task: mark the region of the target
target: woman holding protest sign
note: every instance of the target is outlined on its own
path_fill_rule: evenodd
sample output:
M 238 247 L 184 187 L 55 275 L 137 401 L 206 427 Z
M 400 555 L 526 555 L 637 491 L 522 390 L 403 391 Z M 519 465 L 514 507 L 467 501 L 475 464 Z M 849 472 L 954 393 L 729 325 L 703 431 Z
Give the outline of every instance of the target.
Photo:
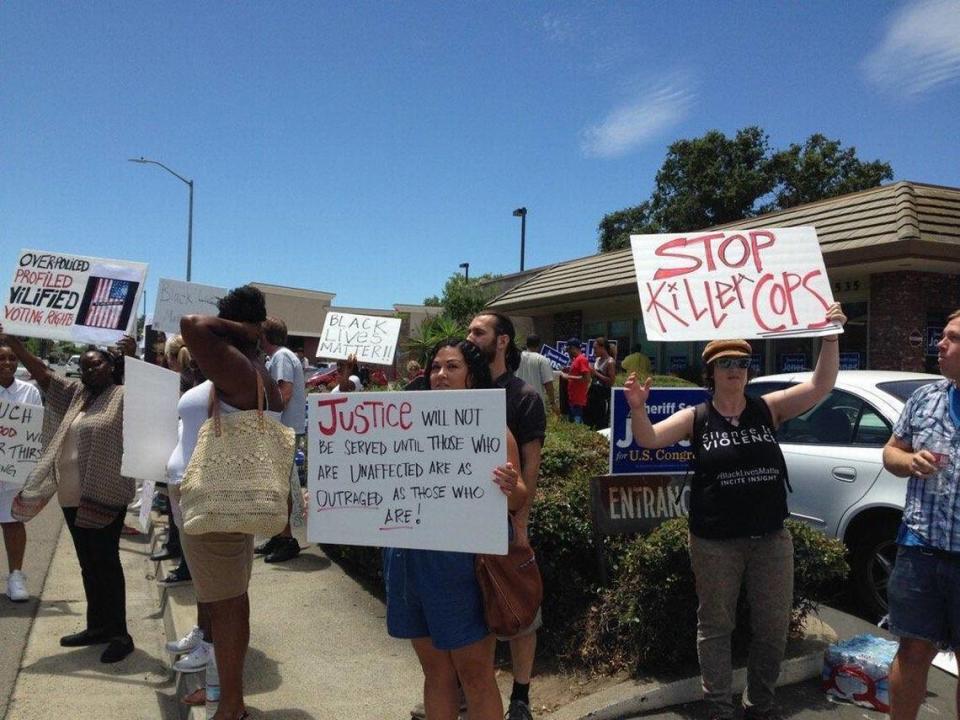
M 483 600 L 475 572 L 475 555 L 468 553 L 387 548 L 384 554 L 384 574 L 387 591 L 387 623 L 390 636 L 411 640 L 424 672 L 424 704 L 427 717 L 433 720 L 455 720 L 459 715 L 460 695 L 457 682 L 462 686 L 471 720 L 502 720 L 503 706 L 494 673 L 495 637 L 491 634 L 484 618 Z M 479 348 L 470 341 L 443 341 L 435 347 L 426 366 L 427 390 L 461 390 L 493 387 L 488 365 Z M 526 499 L 526 488 L 519 474 L 519 450 L 511 433 L 506 429 L 508 463 L 496 469 L 492 480 L 507 497 L 508 509 L 512 512 L 522 507 Z
M 80 357 L 80 380 L 69 379 L 52 372 L 16 338 L 5 335 L 0 325 L 0 343 L 8 345 L 28 370 L 45 395 L 46 403 L 42 436 L 43 454 L 13 503 L 13 517 L 25 521 L 35 517 L 55 494 L 58 498 L 79 560 L 87 603 L 86 629 L 60 638 L 60 646 L 71 647 L 107 644 L 99 660 L 105 663 L 119 662 L 133 651 L 134 645 L 126 627 L 125 580 L 119 554 L 119 542 L 127 506 L 134 498 L 135 482 L 120 475 L 123 445 L 123 355 L 93 348 Z M 131 354 L 136 344 L 130 338 L 125 338 L 121 346 Z
M 263 415 L 279 422 L 282 400 L 278 387 L 267 372 L 259 349 L 260 327 L 266 316 L 265 300 L 261 290 L 249 285 L 232 290 L 218 302 L 218 316 L 189 315 L 181 319 L 181 330 L 188 349 L 207 381 L 184 393 L 178 406 L 182 422 L 180 441 L 168 464 L 168 476 L 182 476 L 190 472 L 202 426 L 214 410 L 223 416 L 240 411 L 264 409 Z M 204 532 L 190 535 L 190 523 L 185 521 L 186 531 L 181 533 L 182 547 L 190 567 L 198 602 L 209 617 L 214 640 L 213 647 L 220 686 L 220 698 L 214 720 L 237 720 L 248 717 L 243 696 L 243 668 L 249 641 L 249 601 L 247 593 L 253 558 L 253 535 L 240 532 Z M 187 516 L 186 496 L 180 488 L 174 492 L 183 502 L 183 514 Z M 198 487 L 203 486 L 205 465 L 198 466 Z
M 793 543 L 783 523 L 788 514 L 786 465 L 775 436 L 776 428 L 818 404 L 833 388 L 839 368 L 838 335 L 823 337 L 817 365 L 809 381 L 751 399 L 745 392 L 752 352 L 746 340 L 715 340 L 708 343 L 702 353 L 706 386 L 711 392 L 710 401 L 694 408 L 685 408 L 653 426 L 645 410 L 652 382 L 649 377 L 642 384 L 633 372 L 623 388 L 630 406 L 633 437 L 640 446 L 656 450 L 690 438 L 693 454 L 689 515 L 691 560 L 699 603 L 697 645 L 704 690 L 713 718 L 733 718 L 734 708 L 731 699 L 731 635 L 735 627 L 737 600 L 744 582 L 750 607 L 751 629 L 747 685 L 744 694 L 745 717 L 752 719 L 776 717 L 774 691 L 785 647 L 793 596 Z M 847 321 L 838 303 L 829 306 L 825 319 L 838 328 Z

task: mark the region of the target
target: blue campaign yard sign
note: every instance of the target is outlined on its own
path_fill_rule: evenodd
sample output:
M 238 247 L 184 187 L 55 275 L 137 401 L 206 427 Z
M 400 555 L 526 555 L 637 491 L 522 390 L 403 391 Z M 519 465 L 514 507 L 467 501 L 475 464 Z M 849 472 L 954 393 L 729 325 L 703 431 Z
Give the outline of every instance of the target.
M 570 359 L 568 355 L 545 344 L 541 348 L 540 353 L 550 361 L 551 365 L 554 370 L 562 370 L 570 365 Z
M 807 357 L 806 353 L 790 353 L 781 355 L 781 365 L 780 372 L 800 372 L 809 369 Z
M 860 360 L 861 354 L 858 352 L 841 352 L 839 355 L 839 369 L 844 370 L 856 370 L 860 369 Z
M 685 473 L 692 458 L 689 441 L 683 441 L 677 445 L 655 450 L 642 448 L 634 442 L 630 425 L 630 409 L 622 388 L 613 388 L 611 407 L 610 448 L 610 474 L 672 474 Z M 708 392 L 702 388 L 652 388 L 647 404 L 647 411 L 651 422 L 656 423 L 683 408 L 695 406 L 708 400 Z
M 936 356 L 939 354 L 938 345 L 942 337 L 943 327 L 932 327 L 928 326 L 926 329 L 926 340 L 925 351 L 927 356 Z

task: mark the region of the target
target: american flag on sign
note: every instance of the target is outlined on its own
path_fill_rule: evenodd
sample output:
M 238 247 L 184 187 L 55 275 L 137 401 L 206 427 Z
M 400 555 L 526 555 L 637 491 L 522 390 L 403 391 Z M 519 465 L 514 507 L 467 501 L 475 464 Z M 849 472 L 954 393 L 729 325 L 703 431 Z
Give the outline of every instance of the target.
M 96 278 L 96 284 L 88 307 L 84 316 L 79 323 L 86 326 L 110 329 L 120 329 L 120 320 L 133 282 L 126 280 L 121 280 L 110 278 Z

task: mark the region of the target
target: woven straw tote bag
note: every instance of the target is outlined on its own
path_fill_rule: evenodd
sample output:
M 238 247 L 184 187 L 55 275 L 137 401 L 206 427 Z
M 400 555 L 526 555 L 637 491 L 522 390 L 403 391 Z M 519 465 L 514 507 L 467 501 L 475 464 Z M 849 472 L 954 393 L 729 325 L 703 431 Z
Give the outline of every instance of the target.
M 183 518 L 183 531 L 190 535 L 218 532 L 251 534 L 273 536 L 283 529 L 287 520 L 287 501 L 290 491 L 289 481 L 294 457 L 295 432 L 263 413 L 265 392 L 261 375 L 257 372 L 258 406 L 256 410 L 242 411 L 221 415 L 215 387 L 211 388 L 209 417 L 200 428 L 196 447 L 185 471 L 180 487 L 180 500 Z

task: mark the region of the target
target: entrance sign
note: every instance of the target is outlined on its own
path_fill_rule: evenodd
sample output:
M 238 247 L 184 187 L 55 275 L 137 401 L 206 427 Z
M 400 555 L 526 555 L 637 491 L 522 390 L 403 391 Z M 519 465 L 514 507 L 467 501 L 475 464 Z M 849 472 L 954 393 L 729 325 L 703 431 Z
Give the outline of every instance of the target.
M 832 335 L 842 331 L 841 327 L 824 319 L 833 297 L 814 227 L 798 227 L 727 231 L 707 231 L 683 234 L 631 235 L 631 243 L 647 339 L 655 341 L 707 340 L 732 337 L 753 338 Z
M 631 413 L 623 388 L 613 388 L 611 402 L 610 447 L 610 475 L 633 475 L 654 474 L 658 475 L 686 473 L 693 456 L 688 439 L 667 448 L 651 449 L 643 448 L 636 443 L 632 435 L 631 422 Z M 651 389 L 646 408 L 648 416 L 653 424 L 665 419 L 679 410 L 706 402 L 709 396 L 703 388 L 655 388 Z
M 135 309 L 139 303 L 147 268 L 147 264 L 34 250 L 21 250 L 4 306 L 2 320 L 5 332 L 15 335 L 85 343 L 106 344 L 116 342 L 124 335 L 133 335 L 136 321 Z
M 392 365 L 401 326 L 401 319 L 375 316 L 367 316 L 335 311 L 328 311 L 324 323 L 316 355 L 319 358 L 346 359 L 353 354 L 358 362 L 383 365 Z
M 183 316 L 193 314 L 218 315 L 217 301 L 227 294 L 227 289 L 170 279 L 160 278 L 157 292 L 157 296 L 152 323 L 153 329 L 170 334 L 180 334 L 180 320 Z
M 506 498 L 492 479 L 493 470 L 506 462 L 505 391 L 495 390 L 321 394 L 308 395 L 309 512 L 307 537 L 310 542 L 429 549 L 494 554 L 507 554 L 507 519 Z
M 179 399 L 180 378 L 177 373 L 133 358 L 125 358 L 125 373 L 123 421 L 123 449 L 121 472 L 124 476 L 161 483 L 166 480 L 166 465 L 178 441 L 178 415 L 177 406 Z
M 22 486 L 38 460 L 42 452 L 41 439 L 44 407 L 0 400 L 0 481 L 8 486 Z
M 590 478 L 591 511 L 594 531 L 606 535 L 649 532 L 669 519 L 688 516 L 690 485 L 683 476 L 609 475 Z

